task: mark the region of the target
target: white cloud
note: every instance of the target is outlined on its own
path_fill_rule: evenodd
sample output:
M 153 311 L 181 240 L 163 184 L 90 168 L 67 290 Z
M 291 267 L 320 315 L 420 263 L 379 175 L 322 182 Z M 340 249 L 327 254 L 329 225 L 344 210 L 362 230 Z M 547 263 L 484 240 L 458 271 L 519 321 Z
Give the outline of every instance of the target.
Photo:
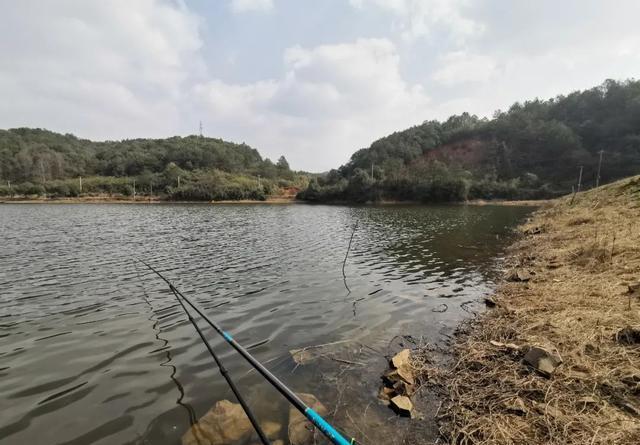
M 432 37 L 435 31 L 441 30 L 458 44 L 462 44 L 471 37 L 481 34 L 484 29 L 483 25 L 466 16 L 463 11 L 468 4 L 469 0 L 350 0 L 351 5 L 357 8 L 362 9 L 368 6 L 373 6 L 386 10 L 395 16 L 394 24 L 399 30 L 403 39 L 407 41 L 411 41 L 424 37 Z
M 273 0 L 231 0 L 231 10 L 235 13 L 239 13 L 261 11 L 268 11 L 274 8 Z
M 179 4 L 157 0 L 145 0 L 130 2 L 125 0 L 80 2 L 71 1 L 43 2 L 25 1 L 4 3 L 0 25 L 0 94 L 0 119 L 3 127 L 22 126 L 36 126 L 77 133 L 86 137 L 100 138 L 164 134 L 172 128 L 176 131 L 179 120 L 178 104 L 185 84 L 203 69 L 198 54 L 201 43 L 198 33 L 199 20 Z
M 349 28 L 349 33 L 324 26 L 322 32 L 312 27 L 332 20 L 341 12 L 322 3 L 309 13 L 298 8 L 282 8 L 283 22 L 276 27 L 264 20 L 229 20 L 231 9 L 200 6 L 198 17 L 180 0 L 55 1 L 24 0 L 4 3 L 0 17 L 0 128 L 20 126 L 42 127 L 90 138 L 159 137 L 196 132 L 201 119 L 208 135 L 247 142 L 272 158 L 285 154 L 295 169 L 323 170 L 338 166 L 354 152 L 379 137 L 421 122 L 467 111 L 485 116 L 518 100 L 547 97 L 597 85 L 605 79 L 637 77 L 640 70 L 640 35 L 635 31 L 640 2 L 620 0 L 615 9 L 596 1 L 570 0 L 560 3 L 542 0 L 542 4 L 517 3 L 508 8 L 494 2 L 455 0 L 350 0 L 363 16 L 362 26 Z M 216 32 L 199 33 L 204 20 L 215 21 Z M 351 40 L 353 35 L 384 35 L 388 38 Z M 383 21 L 395 22 L 396 32 L 381 29 Z M 326 41 L 345 43 L 295 45 L 303 38 L 305 42 Z M 410 45 L 402 44 L 401 34 L 408 40 L 424 37 Z M 275 54 L 283 58 L 270 66 Z
M 284 152 L 295 167 L 313 170 L 326 170 L 347 160 L 355 149 L 369 145 L 374 138 L 383 136 L 397 129 L 421 122 L 427 115 L 428 98 L 420 86 L 407 84 L 400 75 L 398 54 L 394 45 L 386 39 L 360 39 L 355 42 L 306 48 L 295 46 L 288 49 L 284 56 L 286 74 L 280 79 L 241 85 L 227 84 L 217 79 L 198 86 L 194 91 L 209 122 L 213 123 L 216 130 L 237 139 L 251 137 L 266 155 L 275 157 Z
M 491 79 L 496 73 L 496 62 L 489 56 L 484 55 L 470 54 L 465 51 L 456 51 L 447 54 L 440 59 L 440 66 L 436 69 L 432 75 L 432 79 L 444 85 L 449 86 L 467 82 L 484 83 Z

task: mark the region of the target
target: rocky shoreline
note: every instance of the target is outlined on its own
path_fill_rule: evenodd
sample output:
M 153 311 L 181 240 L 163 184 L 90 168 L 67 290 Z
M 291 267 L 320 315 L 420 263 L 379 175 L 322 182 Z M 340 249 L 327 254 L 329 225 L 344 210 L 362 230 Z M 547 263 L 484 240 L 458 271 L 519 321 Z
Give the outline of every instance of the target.
M 452 367 L 445 369 L 424 366 L 426 377 L 441 389 L 444 404 L 437 415 L 443 440 L 453 444 L 640 444 L 640 283 L 640 175 L 586 192 L 556 200 L 534 214 L 530 221 L 521 228 L 522 236 L 509 250 L 509 270 L 484 314 L 462 326 L 454 342 Z

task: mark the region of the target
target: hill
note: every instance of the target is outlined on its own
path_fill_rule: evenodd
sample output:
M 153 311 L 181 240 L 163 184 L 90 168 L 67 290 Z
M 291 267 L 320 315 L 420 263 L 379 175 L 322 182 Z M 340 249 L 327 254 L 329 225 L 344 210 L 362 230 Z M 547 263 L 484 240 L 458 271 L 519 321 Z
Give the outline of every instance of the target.
M 492 119 L 481 118 L 467 113 L 452 116 L 444 122 L 432 120 L 373 142 L 369 148 L 356 151 L 348 163 L 311 182 L 299 198 L 311 201 L 373 201 L 382 200 L 445 201 L 481 198 L 531 199 L 556 196 L 569 192 L 577 182 L 580 166 L 583 167 L 583 188 L 595 186 L 600 155 L 603 151 L 601 183 L 636 174 L 640 168 L 640 81 L 630 80 L 622 82 L 607 80 L 600 86 L 545 100 L 536 99 L 512 105 L 508 111 L 497 111 Z
M 196 136 L 99 142 L 78 138 L 70 134 L 64 135 L 41 129 L 18 128 L 0 131 L 0 176 L 3 184 L 0 188 L 0 195 L 23 195 L 74 196 L 105 193 L 130 196 L 134 194 L 159 195 L 169 199 L 188 200 L 261 199 L 282 189 L 306 186 L 306 176 L 291 171 L 285 158 L 281 157 L 276 164 L 267 159 L 263 159 L 257 150 L 245 144 L 237 144 L 219 139 Z

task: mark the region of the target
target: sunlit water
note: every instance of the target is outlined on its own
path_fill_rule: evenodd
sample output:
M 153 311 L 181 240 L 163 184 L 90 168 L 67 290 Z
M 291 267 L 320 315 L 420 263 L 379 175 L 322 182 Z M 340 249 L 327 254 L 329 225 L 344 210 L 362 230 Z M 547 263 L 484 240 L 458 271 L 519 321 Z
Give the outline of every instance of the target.
M 0 204 L 0 442 L 4 444 L 109 444 L 132 443 L 177 444 L 189 425 L 220 399 L 235 400 L 198 337 L 163 282 L 133 262 L 138 256 L 162 270 L 179 288 L 294 390 L 313 393 L 328 407 L 330 419 L 365 443 L 391 443 L 384 426 L 399 421 L 375 399 L 380 375 L 385 369 L 389 342 L 397 335 L 408 334 L 441 344 L 464 317 L 481 308 L 481 297 L 491 292 L 494 274 L 513 227 L 525 217 L 530 209 L 511 207 L 403 207 L 354 207 L 285 205 L 16 205 Z M 274 420 L 286 424 L 281 436 L 286 440 L 287 403 L 211 330 L 205 331 L 260 420 Z M 288 353 L 289 349 L 341 341 L 331 355 L 346 362 L 325 357 L 312 364 L 297 366 Z M 349 294 L 342 277 L 342 263 L 356 221 L 357 227 L 345 269 Z

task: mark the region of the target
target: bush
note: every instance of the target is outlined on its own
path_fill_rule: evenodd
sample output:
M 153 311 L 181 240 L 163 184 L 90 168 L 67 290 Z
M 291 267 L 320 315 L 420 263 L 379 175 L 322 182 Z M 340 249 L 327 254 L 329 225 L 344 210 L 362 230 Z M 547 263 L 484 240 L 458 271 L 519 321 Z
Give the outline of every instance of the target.
M 21 195 L 29 196 L 36 195 L 45 195 L 45 190 L 43 186 L 34 184 L 29 182 L 26 182 L 21 184 L 16 185 L 15 189 L 15 193 Z

